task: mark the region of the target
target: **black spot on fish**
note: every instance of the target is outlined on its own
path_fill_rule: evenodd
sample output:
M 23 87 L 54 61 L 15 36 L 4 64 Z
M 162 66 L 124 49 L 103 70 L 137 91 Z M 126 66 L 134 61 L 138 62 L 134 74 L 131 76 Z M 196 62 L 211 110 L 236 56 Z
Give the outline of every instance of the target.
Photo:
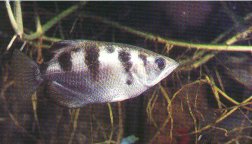
M 50 60 L 54 58 L 56 53 L 52 51 L 49 50 L 51 49 L 42 49 L 43 61 L 45 63 L 49 62 Z
M 74 52 L 80 52 L 81 50 L 81 48 L 75 48 L 71 50 Z
M 119 57 L 118 55 L 120 61 L 121 61 L 123 66 L 124 66 L 126 72 L 129 72 L 131 67 L 132 67 L 132 63 L 130 61 L 131 58 L 130 53 L 129 53 L 125 51 L 120 51 L 119 53 Z
M 113 46 L 109 45 L 105 47 L 107 48 L 106 49 L 108 53 L 113 53 L 115 50 Z
M 99 50 L 97 46 L 98 45 L 96 45 L 92 43 L 88 44 L 87 43 L 85 50 L 85 62 L 88 68 L 91 73 L 92 76 L 96 81 L 98 77 L 97 78 L 99 71 L 99 59 L 98 61 L 99 55 Z
M 69 52 L 62 52 L 59 56 L 58 58 L 59 64 L 62 70 L 65 71 L 71 71 L 72 68 L 71 55 Z
M 166 64 L 165 65 L 165 60 L 162 58 L 160 57 L 156 59 L 155 62 L 158 66 L 159 69 L 162 70 L 164 69 Z
M 128 62 L 124 64 L 125 70 L 126 72 L 130 72 L 131 66 L 132 68 L 132 63 L 130 62 Z
M 73 47 L 73 43 L 70 41 L 61 41 L 57 42 L 53 43 L 53 44 L 50 49 L 52 51 L 56 51 L 63 48 L 69 47 Z
M 126 82 L 127 85 L 131 85 L 132 84 L 132 80 L 128 79 Z
M 128 73 L 128 77 L 126 83 L 127 85 L 131 85 L 133 82 L 133 78 L 132 73 Z
M 125 51 L 120 51 L 119 54 L 119 59 L 120 61 L 125 63 L 129 61 L 131 57 L 130 55 L 131 54 Z
M 65 48 L 70 48 L 74 50 L 77 48 L 74 48 L 74 46 L 73 41 L 64 40 L 66 41 L 61 41 L 53 43 L 53 45 L 48 49 L 43 49 L 42 52 L 43 56 L 43 60 L 45 63 L 48 62 L 55 57 L 55 56 L 59 51 L 60 50 L 64 49 Z
M 139 58 L 143 61 L 144 65 L 145 67 L 147 63 L 147 56 L 144 54 L 139 54 Z
M 41 63 L 43 64 L 39 65 L 40 70 L 43 75 L 46 71 L 49 65 L 46 63 Z

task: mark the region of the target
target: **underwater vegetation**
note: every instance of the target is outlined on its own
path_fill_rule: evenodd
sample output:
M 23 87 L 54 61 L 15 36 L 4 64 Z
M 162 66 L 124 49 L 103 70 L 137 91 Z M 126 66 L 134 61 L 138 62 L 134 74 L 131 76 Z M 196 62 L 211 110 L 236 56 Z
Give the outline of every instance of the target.
M 119 144 L 140 143 L 159 144 L 222 143 L 230 144 L 239 143 L 248 144 L 252 142 L 252 48 L 251 44 L 252 28 L 252 2 L 246 2 L 102 2 L 7 2 L 1 2 L 0 45 L 0 143 L 68 143 Z M 173 59 L 180 64 L 170 75 L 137 97 L 117 102 L 89 104 L 72 109 L 57 104 L 49 98 L 44 86 L 36 87 L 30 96 L 24 96 L 14 91 L 15 79 L 12 75 L 10 61 L 16 58 L 12 51 L 22 50 L 22 54 L 41 67 L 55 56 L 49 53 L 52 49 L 54 44 L 63 40 L 84 40 L 114 42 L 137 46 L 160 55 Z M 62 64 L 67 67 L 69 61 L 63 60 Z M 20 63 L 17 68 L 29 67 Z M 159 66 L 162 70 L 163 63 L 158 60 Z M 24 86 L 31 84 L 28 79 Z

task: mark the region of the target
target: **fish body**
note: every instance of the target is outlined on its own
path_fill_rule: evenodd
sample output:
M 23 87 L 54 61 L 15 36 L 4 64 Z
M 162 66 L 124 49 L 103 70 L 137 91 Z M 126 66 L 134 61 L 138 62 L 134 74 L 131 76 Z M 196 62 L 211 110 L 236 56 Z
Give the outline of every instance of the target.
M 12 64 L 13 69 L 16 81 L 22 81 L 23 85 L 27 85 L 31 87 L 24 91 L 25 95 L 30 95 L 40 85 L 44 83 L 46 92 L 48 96 L 60 104 L 67 107 L 72 108 L 82 107 L 87 104 L 94 103 L 114 102 L 121 101 L 138 96 L 146 90 L 156 84 L 170 74 L 178 65 L 178 63 L 169 58 L 141 48 L 129 45 L 123 44 L 104 42 L 80 40 L 66 40 L 53 44 L 50 50 L 52 54 L 52 58 L 46 62 L 40 67 L 30 60 L 20 52 L 16 50 L 14 52 Z M 23 69 L 21 73 L 18 68 L 21 62 L 27 62 L 27 68 Z M 22 59 L 23 60 L 15 61 L 18 59 Z

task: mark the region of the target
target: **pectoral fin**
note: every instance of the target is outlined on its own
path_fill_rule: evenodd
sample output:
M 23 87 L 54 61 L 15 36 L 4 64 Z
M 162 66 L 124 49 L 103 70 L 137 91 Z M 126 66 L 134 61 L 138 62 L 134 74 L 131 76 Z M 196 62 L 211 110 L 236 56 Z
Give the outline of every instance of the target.
M 72 108 L 77 108 L 82 106 L 86 104 L 88 102 L 86 102 L 81 98 L 82 96 L 80 94 L 73 91 L 66 87 L 54 81 L 53 82 L 49 82 L 46 87 L 46 91 L 48 95 L 48 97 L 61 105 L 65 107 Z

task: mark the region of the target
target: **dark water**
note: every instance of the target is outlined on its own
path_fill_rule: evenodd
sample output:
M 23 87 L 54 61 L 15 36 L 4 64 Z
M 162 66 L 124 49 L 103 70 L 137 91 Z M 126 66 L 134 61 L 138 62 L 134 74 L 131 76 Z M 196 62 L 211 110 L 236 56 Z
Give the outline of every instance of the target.
M 11 54 L 5 50 L 14 33 L 7 14 L 4 2 L 1 2 L 0 45 L 0 75 L 0 86 L 1 90 L 0 105 L 0 143 L 42 143 L 95 143 L 109 141 L 111 135 L 111 143 L 119 142 L 123 138 L 133 135 L 140 139 L 135 143 L 155 143 L 164 144 L 171 143 L 180 144 L 199 143 L 224 143 L 236 140 L 240 143 L 251 143 L 251 119 L 251 100 L 245 107 L 241 107 L 229 115 L 222 122 L 214 123 L 221 117 L 234 109 L 237 104 L 246 101 L 252 94 L 251 89 L 252 59 L 251 52 L 219 52 L 206 62 L 194 69 L 183 70 L 182 66 L 170 76 L 161 82 L 161 84 L 169 98 L 172 99 L 171 107 L 167 107 L 167 98 L 158 85 L 137 98 L 121 102 L 121 104 L 111 103 L 113 115 L 113 124 L 112 126 L 108 105 L 104 104 L 89 105 L 81 108 L 78 117 L 74 123 L 74 111 L 60 106 L 46 98 L 43 86 L 37 90 L 37 96 L 23 98 L 16 95 L 11 95 L 12 89 L 5 89 L 11 80 L 7 65 Z M 180 62 L 184 60 L 190 60 L 184 65 L 189 67 L 196 61 L 202 60 L 207 55 L 212 54 L 212 51 L 202 51 L 191 48 L 174 46 L 167 54 L 164 49 L 165 45 L 157 40 L 151 40 L 125 29 L 116 27 L 91 16 L 98 16 L 137 30 L 165 38 L 188 42 L 209 44 L 213 43 L 222 44 L 238 33 L 242 33 L 252 26 L 251 9 L 252 11 L 252 2 L 88 2 L 87 4 L 59 22 L 46 32 L 45 36 L 63 39 L 84 39 L 119 42 L 140 46 L 173 58 Z M 26 34 L 36 30 L 35 17 L 37 13 L 42 25 L 64 10 L 78 2 L 22 2 L 23 20 Z M 211 86 L 205 80 L 206 76 L 210 77 L 216 87 L 224 93 L 218 93 L 221 102 L 219 106 Z M 235 45 L 251 46 L 251 32 L 239 38 Z M 33 59 L 36 60 L 38 46 L 28 43 L 23 50 L 29 54 L 33 53 Z M 24 41 L 16 39 L 11 49 L 20 48 Z M 210 125 L 207 129 L 196 134 L 187 134 Z M 50 45 L 52 40 L 41 39 L 44 45 Z M 223 96 L 227 96 L 237 102 L 236 104 Z M 41 42 L 38 38 L 31 42 Z M 43 55 L 44 59 L 51 56 Z M 172 119 L 167 120 L 171 114 Z M 179 91 L 176 97 L 174 94 Z M 196 56 L 203 52 L 201 56 Z

